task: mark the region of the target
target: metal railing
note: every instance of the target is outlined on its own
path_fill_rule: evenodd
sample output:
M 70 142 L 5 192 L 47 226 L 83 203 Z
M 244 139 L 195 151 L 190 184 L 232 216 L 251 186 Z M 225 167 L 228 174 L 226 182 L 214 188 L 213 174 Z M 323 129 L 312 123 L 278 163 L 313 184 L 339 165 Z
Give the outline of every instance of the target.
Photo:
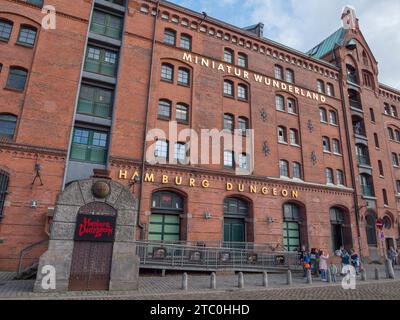
M 17 278 L 19 278 L 23 273 L 32 268 L 33 268 L 38 265 L 40 257 L 48 248 L 48 245 L 49 239 L 44 239 L 25 248 L 20 252 L 19 263 L 17 273 Z
M 189 243 L 173 243 L 141 241 L 136 241 L 137 246 L 136 250 L 140 260 L 140 268 L 203 271 L 252 271 L 294 269 L 301 269 L 298 252 L 273 251 L 269 245 L 245 243 L 222 244 L 225 246 L 214 246 L 209 243 L 202 243 L 198 245 L 192 245 Z

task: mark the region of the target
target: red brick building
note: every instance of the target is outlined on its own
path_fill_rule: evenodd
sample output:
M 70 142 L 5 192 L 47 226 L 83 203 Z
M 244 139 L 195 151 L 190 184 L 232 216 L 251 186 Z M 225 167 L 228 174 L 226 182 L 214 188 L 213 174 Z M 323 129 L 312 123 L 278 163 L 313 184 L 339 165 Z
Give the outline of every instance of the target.
M 83 0 L 70 1 L 58 0 L 0 0 L 0 269 L 16 269 L 21 250 L 48 237 L 49 223 L 57 194 L 70 182 L 90 177 L 95 169 L 109 169 L 112 178 L 128 186 L 138 200 L 140 239 L 172 241 L 209 242 L 255 242 L 296 251 L 301 246 L 333 251 L 342 246 L 354 248 L 372 260 L 379 259 L 388 246 L 395 246 L 399 238 L 398 214 L 400 187 L 400 122 L 397 109 L 400 105 L 400 91 L 379 83 L 377 62 L 361 32 L 354 12 L 350 9 L 343 14 L 343 27 L 305 54 L 264 38 L 262 24 L 246 28 L 239 28 L 165 1 Z M 192 129 L 200 134 L 201 129 L 217 129 L 231 135 L 232 129 L 254 130 L 254 154 L 232 154 L 232 150 L 220 149 L 221 164 L 178 164 L 171 160 L 183 160 L 190 150 L 185 149 L 186 137 L 176 143 L 159 137 L 155 147 L 158 158 L 170 158 L 167 164 L 149 164 L 145 154 L 154 141 L 145 142 L 147 133 L 156 127 L 168 133 L 170 121 L 177 121 L 178 131 Z M 41 7 L 50 4 L 55 8 L 56 28 L 42 28 L 42 19 L 50 19 L 52 9 Z M 254 167 L 249 175 L 236 175 L 235 166 L 248 167 L 254 155 Z M 375 228 L 377 218 L 384 223 L 383 233 Z

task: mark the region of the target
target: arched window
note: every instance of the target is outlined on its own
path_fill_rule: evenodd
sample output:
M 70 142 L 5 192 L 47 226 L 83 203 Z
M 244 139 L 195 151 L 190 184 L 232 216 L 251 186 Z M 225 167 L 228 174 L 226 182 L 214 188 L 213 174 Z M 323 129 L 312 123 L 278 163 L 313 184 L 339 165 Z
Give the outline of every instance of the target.
M 324 94 L 325 92 L 325 86 L 324 81 L 320 80 L 317 80 L 317 91 L 320 93 Z
M 369 60 L 367 55 L 365 51 L 363 51 L 362 56 L 363 60 L 363 64 L 366 66 L 369 66 Z
M 234 116 L 231 114 L 224 114 L 224 130 L 228 130 L 229 132 L 233 132 L 234 130 Z
M 245 153 L 243 153 L 239 155 L 239 168 L 247 170 L 248 168 L 249 170 L 249 158 L 247 154 Z
M 301 164 L 297 162 L 293 162 L 292 165 L 292 178 L 297 179 L 302 179 L 302 177 Z
M 340 155 L 341 154 L 341 150 L 340 141 L 337 139 L 332 139 L 332 145 L 333 153 L 337 155 Z
M 326 183 L 329 184 L 334 184 L 333 170 L 331 168 L 327 168 L 325 169 Z
M 283 177 L 288 178 L 289 176 L 289 165 L 288 161 L 284 160 L 280 160 L 279 163 L 280 173 L 280 177 Z
M 26 45 L 31 46 L 33 47 L 35 43 L 37 31 L 37 28 L 36 28 L 32 26 L 22 25 L 20 31 L 18 38 L 18 43 Z
M 182 164 L 186 164 L 186 154 L 187 152 L 185 143 L 175 143 L 174 150 L 174 159 L 177 163 Z
M 327 85 L 327 94 L 330 96 L 334 97 L 335 95 L 334 87 L 333 84 L 329 83 Z
M 157 140 L 155 146 L 155 158 L 157 162 L 161 163 L 165 163 L 168 161 L 169 155 L 169 142 L 165 140 Z
M 353 115 L 352 118 L 352 122 L 353 130 L 354 134 L 361 136 L 366 137 L 366 133 L 364 119 L 361 117 L 357 115 Z
M 396 106 L 392 105 L 391 104 L 390 111 L 391 109 L 391 114 L 392 116 L 397 118 L 398 116 L 398 114 Z
M 365 225 L 367 238 L 367 242 L 369 246 L 377 247 L 376 224 L 376 217 L 374 214 L 370 213 L 366 215 L 365 220 Z
M 285 106 L 284 97 L 280 95 L 278 95 L 275 97 L 276 109 L 276 110 L 281 111 L 285 111 Z
M 282 80 L 283 80 L 283 68 L 279 65 L 275 65 L 274 69 L 274 73 L 275 79 Z
M 328 137 L 324 137 L 322 138 L 323 146 L 323 151 L 326 152 L 331 152 L 330 139 Z
M 395 132 L 395 140 L 398 142 L 400 142 L 400 131 L 397 129 L 396 128 L 394 134 Z
M 363 144 L 359 144 L 361 143 L 357 144 L 356 145 L 356 153 L 358 160 L 359 165 L 368 165 L 368 167 L 371 163 L 370 162 L 369 152 L 368 147 Z
M 344 186 L 345 185 L 344 178 L 344 174 L 342 170 L 336 170 L 336 184 L 340 186 Z
M 327 123 L 328 121 L 327 112 L 325 108 L 321 107 L 319 109 L 320 117 L 320 121 L 324 123 Z
M 243 53 L 239 53 L 238 56 L 238 66 L 243 68 L 247 68 L 248 66 L 248 59 L 247 55 Z
M 167 100 L 160 100 L 158 106 L 158 118 L 161 119 L 166 120 L 170 120 L 171 118 L 171 109 L 172 105 L 171 101 Z
M 190 35 L 186 34 L 181 34 L 181 38 L 180 45 L 181 48 L 187 50 L 187 51 L 191 51 L 192 49 L 192 37 Z
M 384 103 L 384 114 L 387 115 L 391 115 L 390 105 L 386 103 Z
M 287 143 L 287 134 L 286 127 L 283 126 L 279 126 L 277 132 L 278 130 L 278 142 L 283 143 Z
M 230 169 L 234 168 L 235 164 L 234 158 L 234 154 L 233 151 L 225 150 L 224 153 L 224 167 Z
M 297 110 L 296 101 L 293 99 L 289 98 L 287 101 L 288 105 L 288 112 L 292 114 L 297 114 Z
M 397 154 L 396 153 L 392 153 L 392 163 L 394 167 L 399 167 L 399 159 Z
M 234 62 L 234 51 L 232 49 L 226 48 L 224 50 L 224 60 L 226 63 L 233 64 Z
M 389 205 L 387 191 L 388 190 L 384 189 L 382 191 L 384 204 L 385 206 Z
M 178 71 L 178 84 L 186 86 L 189 86 L 190 84 L 190 73 L 189 69 L 181 67 L 180 67 Z
M 356 109 L 361 110 L 363 109 L 361 101 L 360 93 L 355 90 L 349 88 L 348 93 L 350 105 L 351 107 Z
M 248 89 L 247 85 L 241 84 L 239 84 L 238 87 L 238 98 L 246 101 L 248 100 Z
M 17 67 L 10 67 L 9 74 L 7 81 L 6 88 L 11 89 L 19 91 L 23 91 L 25 88 L 26 81 L 28 73 L 29 72 L 25 69 Z
M 175 193 L 162 191 L 164 192 L 157 192 L 152 195 L 151 212 L 149 227 L 148 240 L 151 241 L 180 241 L 180 216 L 184 211 L 184 202 L 182 197 Z
M 379 173 L 381 177 L 384 177 L 384 171 L 383 164 L 381 160 L 378 160 L 378 165 Z
M 0 221 L 3 216 L 4 212 L 4 207 L 6 195 L 8 194 L 9 175 L 4 171 L 0 169 Z
M 375 88 L 374 78 L 372 74 L 370 72 L 363 70 L 362 74 L 363 76 L 363 85 L 368 88 L 373 89 Z
M 8 114 L 0 114 L 0 137 L 4 137 L 7 139 L 12 139 L 14 138 L 16 126 L 17 118 L 16 116 Z
M 352 83 L 356 84 L 360 83 L 358 81 L 357 71 L 353 65 L 348 64 L 346 65 L 347 75 L 347 80 Z
M 392 220 L 389 216 L 385 216 L 382 220 L 384 228 L 389 230 L 393 227 Z
M 299 141 L 299 137 L 298 130 L 297 129 L 290 129 L 290 144 L 296 146 L 297 146 L 301 143 Z
M 8 41 L 10 38 L 13 26 L 13 23 L 7 20 L 0 20 L 0 39 Z
M 250 214 L 250 208 L 249 203 L 239 198 L 225 198 L 224 203 L 224 242 L 229 246 L 236 246 L 240 247 L 240 244 L 246 242 L 246 218 L 248 218 Z
M 330 124 L 335 125 L 339 124 L 337 122 L 337 115 L 335 111 L 331 110 L 330 112 L 329 110 L 329 116 Z
M 173 82 L 174 72 L 174 66 L 170 64 L 164 63 L 162 64 L 161 73 L 161 79 L 165 81 L 172 82 Z
M 286 69 L 286 82 L 293 83 L 295 82 L 294 71 L 290 69 Z
M 238 128 L 241 132 L 242 135 L 245 136 L 247 135 L 247 131 L 249 128 L 249 122 L 247 118 L 243 117 L 239 117 L 238 120 Z
M 393 129 L 389 127 L 388 130 L 389 139 L 392 140 L 394 140 L 394 133 Z
M 224 92 L 223 90 L 224 96 L 233 97 L 234 95 L 234 85 L 232 81 L 228 80 L 224 80 Z
M 300 207 L 295 204 L 290 203 L 283 205 L 283 245 L 286 251 L 297 251 L 301 248 L 302 244 L 301 237 L 301 230 L 300 226 L 301 220 L 301 211 Z
M 374 197 L 375 195 L 374 187 L 373 183 L 373 179 L 371 175 L 365 173 L 361 173 L 363 174 L 360 174 L 360 181 L 362 193 L 363 196 L 370 197 Z
M 351 228 L 350 224 L 348 220 L 348 215 L 343 209 L 336 207 L 330 208 L 330 217 L 332 237 L 332 243 L 334 251 L 339 250 L 342 246 L 349 251 L 352 247 L 352 241 Z
M 165 29 L 164 34 L 164 43 L 170 45 L 175 46 L 176 44 L 176 31 L 172 29 Z
M 189 106 L 185 104 L 181 103 L 178 103 L 176 106 L 176 118 L 177 122 L 181 123 L 186 124 L 189 122 Z

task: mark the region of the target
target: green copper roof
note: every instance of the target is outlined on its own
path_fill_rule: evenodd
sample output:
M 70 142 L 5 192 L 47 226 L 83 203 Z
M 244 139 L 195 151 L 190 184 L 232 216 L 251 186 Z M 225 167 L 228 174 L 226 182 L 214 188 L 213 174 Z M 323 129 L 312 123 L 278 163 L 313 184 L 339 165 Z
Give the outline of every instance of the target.
M 346 31 L 344 28 L 340 28 L 335 32 L 315 47 L 306 53 L 309 55 L 315 58 L 320 59 L 332 51 L 333 51 L 336 45 L 343 46 L 345 37 Z

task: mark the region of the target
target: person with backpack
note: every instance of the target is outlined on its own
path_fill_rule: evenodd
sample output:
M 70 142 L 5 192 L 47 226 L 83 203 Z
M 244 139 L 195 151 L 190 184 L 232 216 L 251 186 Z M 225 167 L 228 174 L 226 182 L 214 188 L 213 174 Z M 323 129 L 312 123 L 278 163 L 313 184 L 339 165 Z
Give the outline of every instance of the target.
M 310 265 L 312 274 L 315 275 L 317 274 L 317 270 L 318 266 L 317 259 L 318 258 L 317 249 L 313 248 L 312 248 L 310 254 Z
M 345 271 L 344 273 L 344 268 L 350 265 L 350 256 L 346 250 L 345 250 L 343 246 L 340 250 L 340 253 L 342 261 L 342 269 L 341 274 L 344 275 L 347 273 Z

